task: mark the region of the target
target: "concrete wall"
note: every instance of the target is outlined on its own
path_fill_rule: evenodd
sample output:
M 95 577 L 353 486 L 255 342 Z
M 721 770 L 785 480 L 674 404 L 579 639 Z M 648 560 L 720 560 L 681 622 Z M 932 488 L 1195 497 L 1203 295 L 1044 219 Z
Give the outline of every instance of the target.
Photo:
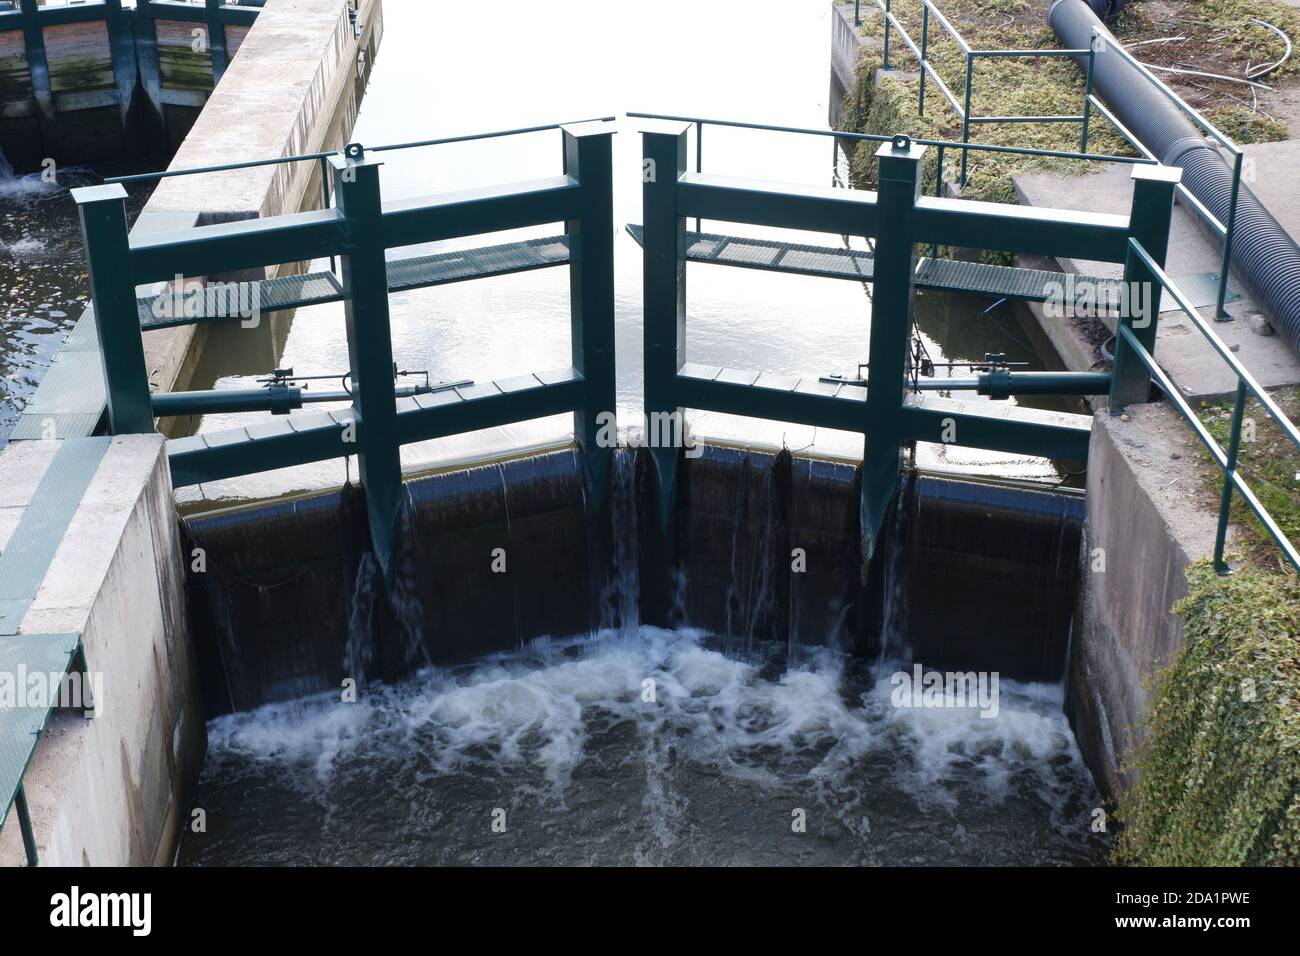
M 854 24 L 853 4 L 833 3 L 832 8 L 831 66 L 830 79 L 829 114 L 828 121 L 832 128 L 839 128 L 842 114 L 842 104 L 845 94 L 852 88 L 856 78 L 856 68 L 862 44 L 861 28 Z
M 338 686 L 344 677 L 398 679 L 419 665 L 451 665 L 522 645 L 542 635 L 568 635 L 636 623 L 698 627 L 747 644 L 831 645 L 869 655 L 877 654 L 885 605 L 904 595 L 910 608 L 901 620 L 926 666 L 1000 670 L 1012 679 L 1060 680 L 1074 599 L 1081 503 L 1076 496 L 949 479 L 920 477 L 888 544 L 862 575 L 858 531 L 858 465 L 702 444 L 700 458 L 684 458 L 674 518 L 667 535 L 661 535 L 648 451 L 617 453 L 606 508 L 595 514 L 586 507 L 580 454 L 573 448 L 447 471 L 407 482 L 409 519 L 400 537 L 393 597 L 384 596 L 369 549 L 363 502 L 355 486 L 336 493 L 263 503 L 186 520 L 187 541 L 207 554 L 206 569 L 188 573 L 188 602 L 209 717 Z M 505 549 L 506 572 L 492 569 L 494 548 Z
M 196 779 L 206 742 L 184 603 L 184 566 L 162 436 L 115 437 L 96 471 L 20 627 L 20 633 L 81 633 L 89 672 L 104 674 L 99 716 L 89 720 L 76 713 L 57 713 L 50 721 L 24 780 L 42 865 L 132 865 L 169 863 L 175 853 L 189 789 Z M 21 477 L 0 499 L 0 548 L 5 545 L 60 442 L 13 442 L 0 455 L 0 472 Z M 0 864 L 24 865 L 26 861 L 13 811 L 0 832 Z
M 366 29 L 360 39 L 355 38 L 347 0 L 270 0 L 240 46 L 240 50 L 168 168 L 192 168 L 336 149 L 345 144 L 358 108 L 356 61 L 360 51 L 366 50 L 369 63 L 382 36 L 382 0 L 359 0 L 359 16 Z M 316 163 L 304 162 L 161 180 L 137 221 L 132 233 L 248 218 L 267 217 L 320 207 L 320 174 Z M 163 391 L 185 388 L 198 360 L 206 332 L 195 325 L 145 333 L 146 361 L 154 383 Z
M 1087 490 L 1087 512 L 1081 554 L 1081 581 L 1071 646 L 1067 709 L 1084 757 L 1105 794 L 1119 795 L 1134 783 L 1125 758 L 1142 739 L 1138 725 L 1151 698 L 1146 683 L 1183 643 L 1181 623 L 1169 608 L 1186 594 L 1186 569 L 1189 563 L 1213 554 L 1218 502 L 1201 484 L 1202 459 L 1192 434 L 1175 412 L 1162 404 L 1131 406 L 1122 418 L 1098 412 L 1092 433 Z M 1105 570 L 1096 569 L 1102 556 Z

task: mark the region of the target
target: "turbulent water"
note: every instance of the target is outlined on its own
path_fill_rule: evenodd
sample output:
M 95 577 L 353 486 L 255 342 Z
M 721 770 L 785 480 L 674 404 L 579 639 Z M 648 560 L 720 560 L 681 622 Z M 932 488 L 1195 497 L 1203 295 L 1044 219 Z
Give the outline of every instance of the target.
M 1106 839 L 1090 829 L 1098 799 L 1061 712 L 1060 688 L 1002 682 L 998 716 L 985 718 L 974 709 L 897 708 L 891 701 L 893 665 L 847 659 L 825 650 L 793 663 L 782 655 L 739 659 L 696 632 L 639 628 L 550 642 L 459 670 L 427 672 L 399 685 L 374 687 L 353 704 L 324 696 L 220 718 L 209 726 L 209 752 L 196 804 L 205 811 L 206 832 L 188 834 L 181 851 L 182 864 L 897 864 L 1087 864 L 1104 860 Z
M 53 181 L 39 173 L 17 176 L 0 153 L 0 441 L 2 445 L 56 353 L 87 305 L 85 266 L 77 210 L 69 190 L 99 183 L 99 178 L 85 168 L 61 169 Z M 147 190 L 135 189 L 128 201 L 128 214 L 133 217 L 142 206 Z

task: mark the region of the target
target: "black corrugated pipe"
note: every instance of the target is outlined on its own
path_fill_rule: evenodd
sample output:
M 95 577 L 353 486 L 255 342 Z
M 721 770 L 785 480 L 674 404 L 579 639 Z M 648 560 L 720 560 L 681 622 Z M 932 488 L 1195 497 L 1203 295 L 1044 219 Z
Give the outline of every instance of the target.
M 1182 167 L 1184 186 L 1205 205 L 1220 222 L 1227 223 L 1233 180 L 1232 167 L 1191 121 L 1130 64 L 1120 57 L 1095 56 L 1094 88 L 1128 130 L 1166 165 Z M 1300 353 L 1300 247 L 1244 184 L 1239 191 L 1231 260 L 1252 289 L 1275 330 Z M 1048 23 L 1067 48 L 1088 49 L 1093 29 L 1098 27 L 1106 44 L 1119 44 L 1093 11 L 1115 0 L 1053 0 L 1047 15 Z M 1075 61 L 1084 66 L 1082 56 Z
M 1125 8 L 1128 0 L 1087 0 L 1088 5 L 1098 17 L 1104 20 L 1111 19 Z

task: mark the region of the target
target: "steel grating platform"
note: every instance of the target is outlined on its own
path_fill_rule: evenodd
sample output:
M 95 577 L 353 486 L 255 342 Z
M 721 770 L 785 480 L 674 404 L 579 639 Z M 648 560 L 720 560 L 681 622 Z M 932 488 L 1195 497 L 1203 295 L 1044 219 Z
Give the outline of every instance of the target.
M 973 262 L 922 257 L 917 263 L 916 287 L 927 290 L 980 295 L 1042 302 L 1058 291 L 1072 292 L 1080 308 L 1098 301 L 1117 301 L 1123 290 L 1122 279 L 1073 274 L 1072 284 L 1066 284 L 1064 272 L 1028 269 Z M 689 261 L 859 281 L 874 280 L 874 260 L 870 251 L 807 245 L 760 239 L 687 231 L 685 259 Z M 1174 279 L 1198 308 L 1215 304 L 1218 277 L 1211 273 Z M 628 224 L 627 231 L 639 245 L 643 243 L 642 225 Z M 1241 295 L 1230 288 L 1227 301 L 1233 301 Z
M 804 245 L 752 238 L 693 232 L 687 232 L 686 260 L 692 261 L 824 277 L 869 281 L 873 278 L 874 260 L 870 251 Z M 643 225 L 629 224 L 626 229 L 639 245 L 643 242 Z
M 32 498 L 23 511 L 17 525 L 0 555 L 0 635 L 18 634 L 23 617 L 35 597 L 76 510 L 110 443 L 109 437 L 69 439 L 63 442 L 47 467 Z
M 494 246 L 459 250 L 426 256 L 392 260 L 387 263 L 388 284 L 390 293 L 477 278 L 497 276 L 567 264 L 570 256 L 567 236 L 554 236 Z
M 258 280 L 256 305 L 259 312 L 272 312 L 342 300 L 344 291 L 335 276 L 329 273 L 308 273 Z M 141 328 L 146 331 L 190 324 L 196 322 L 196 317 L 185 315 L 190 293 L 165 292 L 160 295 L 137 297 L 137 307 Z M 203 297 L 200 316 L 205 319 L 236 318 L 248 313 L 246 299 L 243 313 L 237 287 L 232 294 L 223 294 L 222 287 L 228 284 L 218 282 L 201 286 Z M 195 293 L 201 288 L 195 285 Z
M 36 392 L 28 402 L 9 436 L 9 440 L 29 440 L 77 438 L 92 435 L 103 415 L 106 404 L 106 393 L 93 308 L 88 308 L 77 322 L 47 369 Z
M 390 260 L 387 264 L 389 292 L 400 292 L 472 279 L 498 276 L 567 264 L 570 258 L 567 236 L 552 236 L 493 246 L 458 250 L 424 256 Z M 332 273 L 308 273 L 258 281 L 258 310 L 265 313 L 341 301 L 344 296 L 341 284 Z M 239 295 L 223 295 L 214 282 L 204 302 L 201 317 L 184 316 L 184 298 L 177 299 L 172 293 L 138 297 L 137 306 L 141 328 L 146 331 L 188 324 L 203 320 L 241 317 Z

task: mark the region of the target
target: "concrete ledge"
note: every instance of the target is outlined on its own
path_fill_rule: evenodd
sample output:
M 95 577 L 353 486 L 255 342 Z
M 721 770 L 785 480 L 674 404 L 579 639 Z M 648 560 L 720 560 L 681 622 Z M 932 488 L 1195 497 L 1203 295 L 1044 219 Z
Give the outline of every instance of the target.
M 190 785 L 196 779 L 206 740 L 191 653 L 184 602 L 182 556 L 162 435 L 115 437 L 96 471 L 21 626 L 21 633 L 81 633 L 90 673 L 103 675 L 100 715 L 91 720 L 66 711 L 52 717 L 24 781 L 43 865 L 132 865 L 169 863 L 178 843 L 180 821 Z M 5 475 L 39 468 L 61 442 L 11 443 L 0 456 Z M 0 833 L 0 864 L 21 865 L 26 861 L 13 813 Z M 24 478 L 20 487 L 0 498 L 0 514 L 15 511 L 26 487 L 39 478 Z
M 367 32 L 357 40 L 348 13 L 348 0 L 271 0 L 263 10 L 168 168 L 183 169 L 315 152 L 341 147 L 355 113 L 355 63 L 359 50 L 376 41 L 382 30 L 382 0 L 361 0 L 359 14 Z M 318 164 L 305 162 L 252 168 L 162 180 L 148 202 L 134 231 L 157 228 L 154 223 L 185 216 L 194 224 L 280 215 L 320 207 Z M 154 384 L 163 391 L 184 388 L 195 363 L 195 325 L 145 333 L 146 361 Z M 335 123 L 341 109 L 351 114 L 343 124 Z
M 1084 756 L 1102 790 L 1113 797 L 1133 785 L 1133 772 L 1124 765 L 1141 738 L 1137 725 L 1150 703 L 1147 682 L 1183 643 L 1181 622 L 1169 609 L 1186 594 L 1186 567 L 1193 561 L 1212 555 L 1217 521 L 1217 501 L 1201 487 L 1199 447 L 1183 420 L 1164 404 L 1131 406 L 1122 418 L 1098 412 L 1092 432 L 1086 500 L 1087 510 L 1081 554 L 1081 579 L 1069 663 L 1067 710 Z
M 1236 377 L 1185 315 L 1165 296 L 1159 321 L 1155 356 L 1183 390 L 1184 397 L 1193 402 L 1230 398 L 1236 391 Z M 1097 170 L 1081 176 L 1042 172 L 1024 172 L 1013 177 L 1022 205 L 1128 215 L 1132 199 L 1131 167 L 1099 164 Z M 1233 271 L 1230 285 L 1243 296 L 1226 306 L 1235 321 L 1215 323 L 1214 330 L 1267 389 L 1300 383 L 1300 360 L 1277 335 L 1260 335 L 1251 330 L 1250 316 L 1261 311 L 1243 280 Z M 1166 270 L 1173 279 L 1203 273 L 1218 273 L 1222 246 L 1192 210 L 1177 202 L 1174 208 Z M 1089 321 L 1047 317 L 1039 304 L 1027 306 L 1070 370 L 1087 372 L 1100 358 L 1095 337 L 1088 334 Z M 1064 258 L 1017 257 L 1015 265 L 1031 268 L 1059 269 L 1063 272 L 1117 278 L 1123 275 L 1123 265 Z M 1257 193 L 1286 227 L 1300 232 L 1300 209 L 1294 201 L 1280 204 L 1262 187 Z M 1282 179 L 1276 170 L 1266 177 L 1258 176 L 1254 189 L 1265 179 Z M 1100 319 L 1112 333 L 1116 324 L 1113 316 Z M 1213 319 L 1213 304 L 1200 310 L 1201 316 Z

